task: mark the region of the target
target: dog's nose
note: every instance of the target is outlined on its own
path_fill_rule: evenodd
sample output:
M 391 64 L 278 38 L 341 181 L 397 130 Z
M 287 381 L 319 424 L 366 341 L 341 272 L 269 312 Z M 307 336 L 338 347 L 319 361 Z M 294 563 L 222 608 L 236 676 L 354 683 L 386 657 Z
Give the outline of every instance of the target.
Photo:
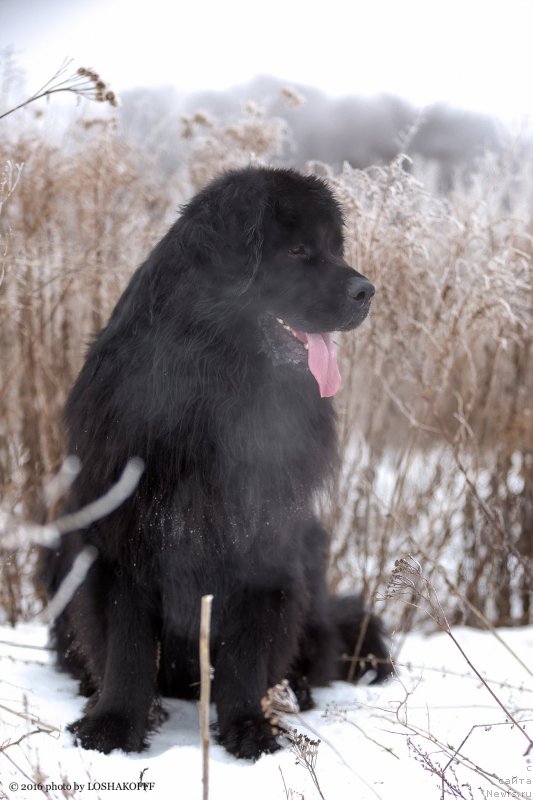
M 348 281 L 347 288 L 347 292 L 350 297 L 357 302 L 362 305 L 369 302 L 375 293 L 375 287 L 365 278 L 357 276 L 352 278 Z

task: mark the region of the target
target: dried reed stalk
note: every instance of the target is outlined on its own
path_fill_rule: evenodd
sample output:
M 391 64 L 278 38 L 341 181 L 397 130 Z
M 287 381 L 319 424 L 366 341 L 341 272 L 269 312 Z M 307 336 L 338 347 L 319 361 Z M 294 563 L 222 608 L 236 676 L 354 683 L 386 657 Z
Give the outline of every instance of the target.
M 208 800 L 209 792 L 209 746 L 210 742 L 209 731 L 209 720 L 212 668 L 210 662 L 210 633 L 211 615 L 213 595 L 206 595 L 201 598 L 201 614 L 199 647 L 201 688 L 200 693 L 200 727 L 202 751 L 202 772 L 203 800 Z

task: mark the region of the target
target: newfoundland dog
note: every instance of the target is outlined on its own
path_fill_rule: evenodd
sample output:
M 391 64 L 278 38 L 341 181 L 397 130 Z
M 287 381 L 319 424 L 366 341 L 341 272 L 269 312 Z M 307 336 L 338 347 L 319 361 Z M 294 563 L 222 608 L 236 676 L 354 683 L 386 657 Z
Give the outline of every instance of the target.
M 285 169 L 251 167 L 223 174 L 198 193 L 131 280 L 104 329 L 96 337 L 66 405 L 65 418 L 70 451 L 80 457 L 82 468 L 70 491 L 65 511 L 76 510 L 105 493 L 134 455 L 142 459 L 146 468 L 134 493 L 117 510 L 85 529 L 64 536 L 58 550 L 48 552 L 42 569 L 50 595 L 55 593 L 84 544 L 93 543 L 99 554 L 88 575 L 54 625 L 53 636 L 60 663 L 80 679 L 80 691 L 90 697 L 83 717 L 71 726 L 78 743 L 87 749 L 139 751 L 155 719 L 159 694 L 196 699 L 199 692 L 198 638 L 201 595 L 214 594 L 211 639 L 218 740 L 235 756 L 254 759 L 280 747 L 260 704 L 268 689 L 287 677 L 303 709 L 312 707 L 311 687 L 347 675 L 346 659 L 359 646 L 358 675 L 372 664 L 378 681 L 390 672 L 380 620 L 366 613 L 358 597 L 330 598 L 326 588 L 327 536 L 315 515 L 314 501 L 336 464 L 335 417 L 331 399 L 341 385 L 333 331 L 352 331 L 367 317 L 375 287 L 343 259 L 343 217 L 338 203 L 322 180 Z

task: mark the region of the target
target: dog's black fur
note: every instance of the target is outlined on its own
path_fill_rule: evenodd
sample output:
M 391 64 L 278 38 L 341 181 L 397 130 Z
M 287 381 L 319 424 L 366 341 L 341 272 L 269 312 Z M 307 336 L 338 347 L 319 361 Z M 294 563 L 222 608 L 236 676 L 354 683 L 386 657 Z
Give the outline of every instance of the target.
M 66 405 L 65 418 L 70 449 L 83 463 L 69 496 L 66 511 L 75 510 L 104 494 L 132 456 L 141 456 L 146 468 L 135 493 L 115 511 L 86 530 L 66 535 L 57 551 L 48 551 L 41 571 L 53 595 L 85 542 L 94 543 L 99 555 L 83 584 L 55 624 L 53 632 L 60 662 L 81 679 L 81 691 L 90 697 L 84 717 L 71 726 L 81 746 L 107 752 L 117 747 L 131 752 L 143 748 L 157 693 L 192 698 L 199 694 L 198 640 L 200 597 L 214 594 L 211 640 L 219 741 L 234 755 L 251 759 L 279 747 L 259 703 L 269 687 L 288 676 L 304 709 L 313 705 L 309 687 L 346 674 L 340 656 L 354 649 L 365 612 L 358 598 L 329 599 L 326 588 L 327 536 L 313 513 L 313 495 L 323 487 L 336 462 L 335 418 L 330 396 L 338 387 L 311 374 L 302 338 L 307 334 L 351 330 L 364 321 L 374 288 L 343 261 L 343 220 L 338 204 L 323 181 L 283 169 L 250 168 L 225 174 L 199 193 L 132 278 L 106 326 L 93 343 Z M 371 615 L 365 618 L 360 655 L 387 659 L 380 621 Z M 377 666 L 377 680 L 391 671 L 386 662 Z M 306 334 L 298 338 L 275 318 Z

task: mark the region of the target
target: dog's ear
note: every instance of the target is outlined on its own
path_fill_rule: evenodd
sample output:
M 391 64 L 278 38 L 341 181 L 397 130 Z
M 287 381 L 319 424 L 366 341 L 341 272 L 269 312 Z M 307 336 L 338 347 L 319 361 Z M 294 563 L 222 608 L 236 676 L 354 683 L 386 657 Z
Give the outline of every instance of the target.
M 289 197 L 282 197 L 277 199 L 273 202 L 272 209 L 273 217 L 278 222 L 288 228 L 296 225 L 299 219 L 299 214 L 297 210 Z
M 238 295 L 245 293 L 254 279 L 261 262 L 264 237 L 264 226 L 267 207 L 267 192 L 257 181 L 256 175 L 237 172 L 230 173 L 209 185 L 186 206 L 178 223 L 180 244 L 206 276 L 212 275 L 218 283 L 228 283 Z
M 230 180 L 220 194 L 220 217 L 219 221 L 221 238 L 230 251 L 230 257 L 236 256 L 241 267 L 245 266 L 245 272 L 242 276 L 247 286 L 253 280 L 261 262 L 264 237 L 264 226 L 267 203 L 266 193 L 263 188 L 254 183 L 233 182 Z
M 262 197 L 260 202 L 258 202 L 254 211 L 250 213 L 246 228 L 246 241 L 248 252 L 248 259 L 249 263 L 253 268 L 254 275 L 258 268 L 261 261 L 264 238 L 264 223 L 266 203 Z

